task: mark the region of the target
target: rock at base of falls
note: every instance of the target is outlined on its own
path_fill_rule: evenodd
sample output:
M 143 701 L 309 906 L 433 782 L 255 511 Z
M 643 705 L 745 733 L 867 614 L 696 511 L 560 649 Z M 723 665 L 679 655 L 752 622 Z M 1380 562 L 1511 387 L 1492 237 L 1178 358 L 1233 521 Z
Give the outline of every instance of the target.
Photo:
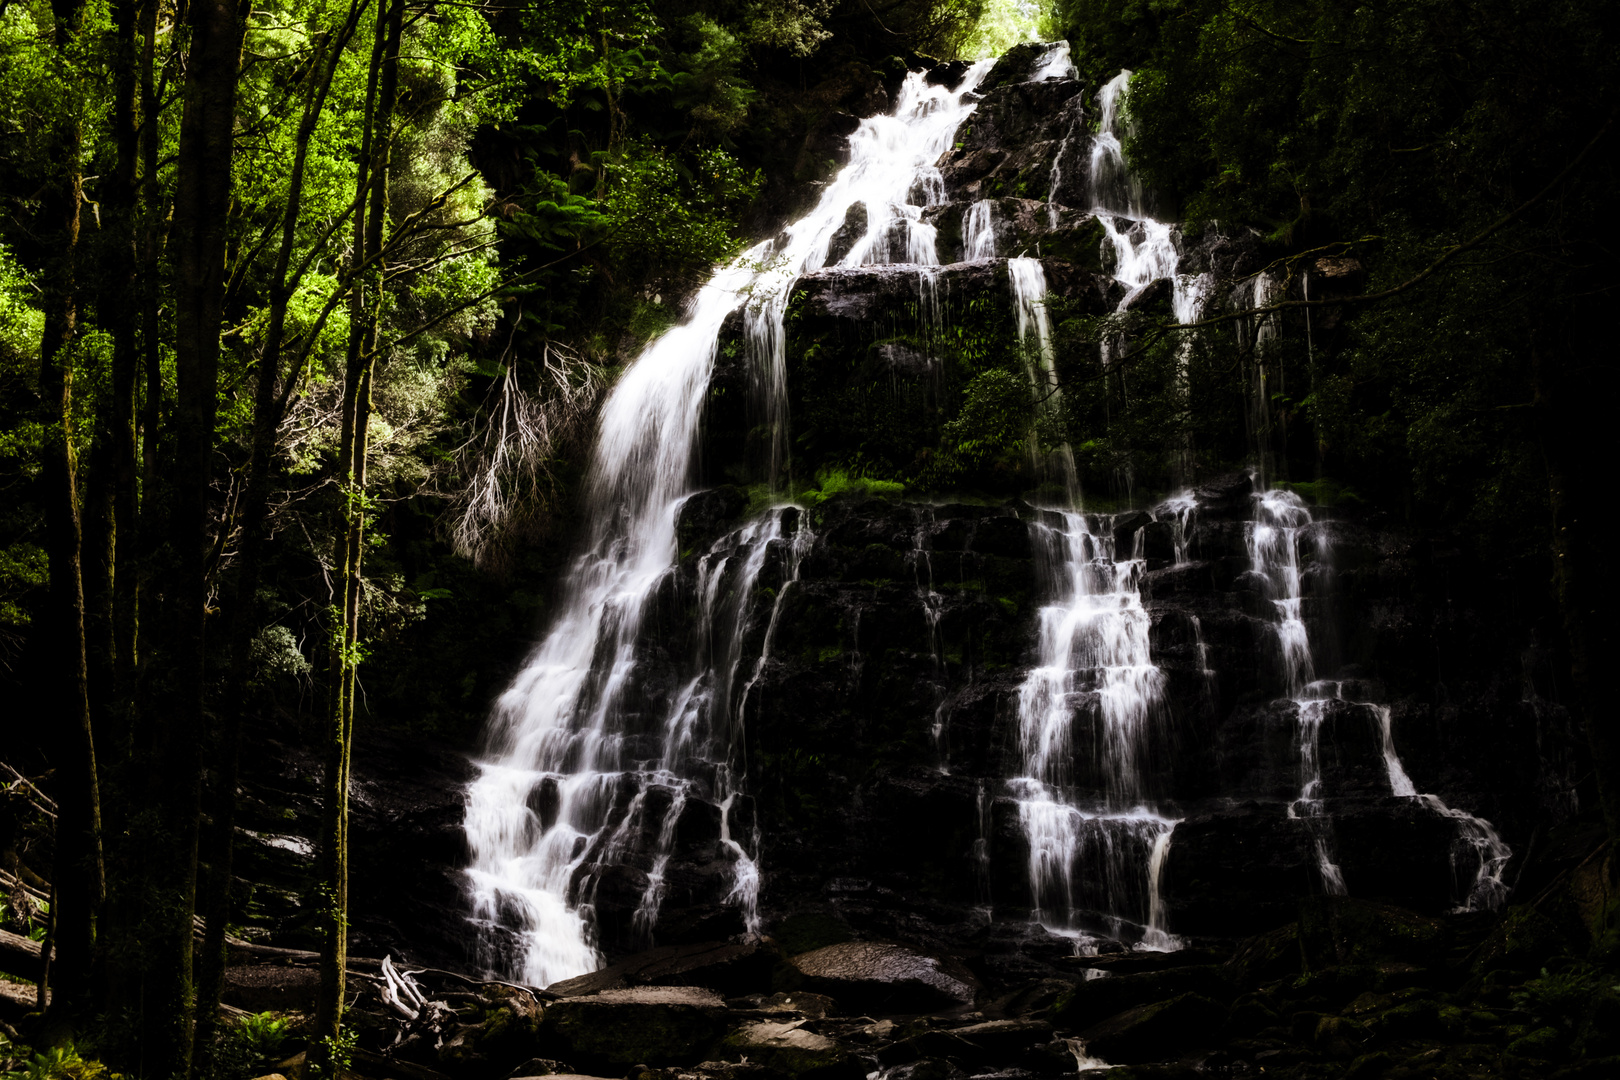
M 663 946 L 630 956 L 597 971 L 551 985 L 548 990 L 564 997 L 580 996 L 640 986 L 702 986 L 726 995 L 745 994 L 769 984 L 771 970 L 777 961 L 774 953 L 757 942 L 702 942 L 693 944 Z
M 866 1066 L 835 1040 L 806 1029 L 803 1020 L 763 1021 L 748 1024 L 731 1033 L 722 1043 L 721 1053 L 724 1058 L 746 1061 L 801 1080 L 858 1080 L 865 1075 Z
M 1152 1003 L 1166 1001 L 1184 994 L 1195 994 L 1217 999 L 1227 992 L 1229 978 L 1219 964 L 1195 964 L 1165 969 L 1087 979 L 1077 982 L 1048 1012 L 1052 1022 L 1066 1030 L 1085 1030 L 1118 1013 Z
M 920 1012 L 943 1007 L 971 1005 L 975 997 L 977 980 L 960 964 L 941 957 L 931 956 L 898 945 L 867 942 L 844 942 L 793 957 L 789 962 L 804 979 L 806 988 L 829 995 L 851 1008 L 877 1013 Z
M 1402 964 L 1414 967 L 1430 966 L 1444 959 L 1452 936 L 1444 921 L 1389 904 L 1346 897 L 1322 897 L 1300 904 L 1299 936 L 1301 953 L 1306 970 L 1317 971 L 1344 965 Z
M 1187 1051 L 1211 1041 L 1225 1019 L 1227 1010 L 1219 1003 L 1196 993 L 1185 993 L 1169 1000 L 1135 1007 L 1103 1021 L 1080 1033 L 1087 1054 L 1117 1064 L 1134 1064 L 1174 1059 Z
M 590 996 L 568 998 L 546 1004 L 541 1036 L 556 1048 L 561 1057 L 575 1065 L 620 1075 L 631 1065 L 689 1065 L 702 1061 L 726 1029 L 725 1000 L 713 990 L 699 987 L 641 987 L 606 991 Z

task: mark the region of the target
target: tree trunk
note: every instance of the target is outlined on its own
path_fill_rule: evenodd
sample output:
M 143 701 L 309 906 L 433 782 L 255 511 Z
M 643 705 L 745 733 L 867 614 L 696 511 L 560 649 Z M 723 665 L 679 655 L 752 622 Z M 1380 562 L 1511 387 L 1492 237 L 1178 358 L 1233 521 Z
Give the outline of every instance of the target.
M 82 145 L 77 118 L 66 118 L 58 130 L 59 161 L 71 164 L 46 187 L 44 217 L 56 233 L 55 253 L 43 279 L 45 317 L 39 380 L 43 412 L 42 486 L 45 493 L 46 545 L 49 567 L 49 670 L 45 673 L 55 745 L 51 746 L 58 808 L 52 935 L 57 945 L 55 1017 L 72 1017 L 87 1009 L 90 970 L 95 946 L 96 921 L 103 895 L 99 799 L 88 694 L 84 600 L 81 558 L 83 540 L 73 440 L 73 385 L 72 348 L 78 321 L 77 245 L 79 240 L 82 179 L 77 167 Z M 68 0 L 55 6 L 57 49 L 63 51 L 79 30 L 80 4 Z
M 157 731 L 158 768 L 153 773 L 159 832 L 150 855 L 157 872 L 151 955 L 143 1011 L 145 1072 L 152 1075 L 185 1077 L 190 1071 L 194 1016 L 193 943 L 201 789 L 200 745 L 205 735 L 205 677 L 210 517 L 209 492 L 225 282 L 226 230 L 231 195 L 234 122 L 246 4 L 231 0 L 191 0 L 187 17 L 191 36 L 176 171 L 172 248 L 175 307 L 176 434 L 171 511 L 173 646 L 171 666 L 175 697 Z
M 260 566 L 267 543 L 268 507 L 277 430 L 282 416 L 279 369 L 288 305 L 293 289 L 288 270 L 296 248 L 309 141 L 318 122 L 338 63 L 367 0 L 352 0 L 345 26 L 326 43 L 326 52 L 312 68 L 283 215 L 282 237 L 271 285 L 269 325 L 257 372 L 253 438 L 246 492 L 242 503 L 242 549 L 230 612 L 229 635 L 233 687 L 246 688 L 252 679 L 251 648 L 263 618 L 257 600 L 261 577 Z M 210 1074 L 212 1044 L 226 961 L 225 934 L 230 915 L 230 884 L 234 859 L 234 813 L 241 733 L 250 696 L 243 693 L 225 707 L 227 718 L 218 767 L 220 799 L 215 809 L 208 884 L 205 939 L 199 973 L 199 1016 L 194 1049 L 202 1075 Z
M 381 279 L 381 266 L 374 265 L 354 277 L 350 295 L 350 331 L 338 468 L 344 528 L 337 555 L 343 599 L 333 625 L 328 670 L 328 740 L 324 790 L 322 902 L 326 905 L 315 1035 L 333 1047 L 341 1033 L 345 982 L 348 899 L 347 803 L 354 716 L 353 699 L 361 590 L 367 436 L 371 406 L 371 373 Z M 376 104 L 369 119 L 356 195 L 368 203 L 356 219 L 356 267 L 363 267 L 381 252 L 385 228 L 393 117 L 397 86 L 397 61 L 403 26 L 403 0 L 391 0 L 379 11 L 367 100 Z
M 1620 842 L 1620 729 L 1601 685 L 1613 647 L 1607 611 L 1613 589 L 1612 559 L 1604 547 L 1604 486 L 1602 475 L 1582 475 L 1582 465 L 1590 461 L 1601 469 L 1607 460 L 1593 454 L 1587 442 L 1603 420 L 1591 412 L 1604 408 L 1612 397 L 1599 386 L 1582 386 L 1581 364 L 1573 365 L 1538 345 L 1532 354 L 1534 403 L 1547 477 L 1551 515 L 1554 590 L 1568 645 L 1576 711 L 1586 728 L 1598 794 L 1611 842 Z M 1566 332 L 1581 323 L 1578 315 L 1565 321 Z M 1586 340 L 1600 340 L 1601 325 Z M 1583 339 L 1578 333 L 1571 335 L 1577 344 Z

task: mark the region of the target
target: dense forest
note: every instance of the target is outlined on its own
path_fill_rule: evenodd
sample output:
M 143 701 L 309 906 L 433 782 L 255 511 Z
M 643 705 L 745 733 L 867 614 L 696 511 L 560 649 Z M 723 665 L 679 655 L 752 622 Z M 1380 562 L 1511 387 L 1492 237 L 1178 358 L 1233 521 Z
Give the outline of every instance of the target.
M 845 377 L 838 302 L 798 291 L 777 322 L 793 414 L 760 413 L 741 315 L 719 333 L 696 473 L 727 523 L 796 504 L 827 538 L 870 505 L 955 507 L 968 518 L 1062 502 L 1058 456 L 1087 513 L 1112 520 L 1231 475 L 1420 552 L 1421 584 L 1395 585 L 1368 625 L 1420 594 L 1481 643 L 1478 669 L 1524 659 L 1526 696 L 1563 709 L 1571 812 L 1513 819 L 1516 890 L 1456 953 L 1516 956 L 1513 982 L 1486 983 L 1521 1030 L 1504 1058 L 1387 1075 L 1601 1075 L 1613 1063 L 1620 925 L 1620 730 L 1605 684 L 1617 587 L 1603 520 L 1612 400 L 1620 54 L 1615 9 L 1591 0 L 1295 0 L 712 0 L 486 3 L 445 0 L 0 0 L 0 972 L 0 1071 L 42 1079 L 110 1075 L 248 1080 L 303 1046 L 302 1074 L 432 1080 L 427 1064 L 391 1064 L 347 1012 L 375 984 L 414 1023 L 430 1011 L 413 982 L 350 956 L 367 856 L 354 850 L 351 803 L 386 799 L 353 779 L 357 745 L 435 746 L 466 758 L 539 634 L 561 616 L 601 483 L 591 458 L 606 404 L 644 350 L 692 316 L 713 273 L 813 213 L 850 157 L 853 133 L 925 84 L 985 102 L 948 144 L 942 176 L 1045 239 L 1041 346 L 969 275 L 957 323 L 872 346 L 890 359 L 923 352 L 955 363 L 909 401 L 897 376 Z M 1173 223 L 1181 272 L 1205 274 L 1193 309 L 1161 276 L 1105 306 L 1073 281 L 1123 277 L 1105 255 L 1117 225 L 1059 210 L 1069 140 L 1110 136 L 1101 112 L 1064 129 L 1045 173 L 1014 165 L 1040 135 L 993 95 L 1059 40 L 1085 107 L 1116 85 L 1131 216 Z M 754 790 L 710 778 L 716 836 L 750 867 L 726 814 L 745 797 L 801 822 L 846 799 L 823 778 L 891 750 L 788 743 L 763 731 Z M 287 913 L 266 915 L 241 838 L 283 811 L 257 784 L 273 758 L 308 782 L 296 813 L 318 823 Z M 489 1001 L 521 1020 L 518 970 L 469 957 L 458 978 L 483 992 L 484 1057 L 434 1059 L 456 1077 L 574 1071 L 535 1051 L 506 1062 Z M 993 648 L 918 647 L 942 687 L 953 663 L 1008 680 L 1036 641 L 1029 596 L 990 585 L 983 606 L 1009 627 Z M 319 977 L 302 1012 L 221 1007 L 249 949 L 303 952 Z M 1272 1059 L 1311 1076 L 1384 1076 L 1396 1058 L 1323 1049 L 1353 1035 L 1318 1002 L 1317 1059 Z M 1386 684 L 1466 697 L 1413 653 L 1378 670 Z M 968 211 L 919 211 L 974 267 Z M 1416 1039 L 1483 1044 L 1485 1005 Z M 1033 1021 L 1009 1006 L 986 1022 L 1080 1028 L 1067 995 Z M 597 966 L 627 952 L 592 884 Z M 741 649 L 760 680 L 779 620 L 773 605 Z M 843 1057 L 770 1068 L 823 1080 L 866 1071 Z M 907 563 L 842 572 L 874 589 L 920 572 Z M 671 540 L 689 570 L 701 556 L 692 509 Z M 801 567 L 797 542 L 764 592 L 785 598 Z M 1091 1060 L 1057 1038 L 1059 1062 L 1018 1066 L 1046 1076 Z M 856 645 L 799 650 L 842 671 L 861 652 Z M 783 958 L 807 916 L 765 931 Z M 662 1065 L 577 1051 L 596 1068 Z M 1282 968 L 1240 950 L 1241 977 Z M 1435 751 L 1471 762 L 1492 752 L 1486 745 Z M 834 246 L 867 228 L 853 208 Z M 950 1055 L 923 1047 L 880 1067 Z

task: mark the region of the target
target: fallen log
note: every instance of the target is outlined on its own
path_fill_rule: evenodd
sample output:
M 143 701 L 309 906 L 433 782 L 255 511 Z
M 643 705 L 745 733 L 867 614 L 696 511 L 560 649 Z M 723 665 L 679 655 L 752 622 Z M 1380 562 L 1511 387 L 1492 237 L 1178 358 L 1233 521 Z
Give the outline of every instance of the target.
M 41 975 L 42 945 L 28 938 L 0 929 L 0 971 L 13 976 L 37 982 Z

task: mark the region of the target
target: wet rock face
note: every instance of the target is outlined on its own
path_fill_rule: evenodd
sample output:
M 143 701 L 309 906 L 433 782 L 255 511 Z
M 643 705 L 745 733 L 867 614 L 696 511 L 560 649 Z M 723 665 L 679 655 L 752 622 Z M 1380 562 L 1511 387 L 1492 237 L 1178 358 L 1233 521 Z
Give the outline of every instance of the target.
M 1057 972 L 1071 948 L 1066 940 L 1007 926 L 1029 917 L 1028 840 L 1005 781 L 1018 770 L 1017 694 L 1033 657 L 1035 619 L 1051 588 L 1036 572 L 1026 505 L 973 506 L 839 499 L 803 511 L 761 571 L 743 653 L 756 657 L 774 609 L 777 630 L 744 708 L 750 801 L 733 810 L 732 829 L 757 838 L 766 929 L 820 925 L 816 933 L 925 943 L 973 944 L 995 981 Z M 1164 674 L 1166 715 L 1144 770 L 1147 788 L 1180 818 L 1166 858 L 1162 890 L 1173 932 L 1222 938 L 1261 931 L 1293 919 L 1300 899 L 1320 891 L 1312 831 L 1289 811 L 1302 785 L 1298 708 L 1286 700 L 1274 622 L 1251 572 L 1245 529 L 1254 514 L 1251 480 L 1238 474 L 1200 486 L 1180 565 L 1166 520 L 1145 512 L 1093 516 L 1088 527 L 1128 552 L 1141 536 L 1153 658 Z M 1352 522 L 1331 520 L 1336 565 L 1305 565 L 1305 610 L 1321 669 L 1348 673 L 1346 698 L 1391 701 L 1395 739 L 1418 786 L 1495 815 L 1508 836 L 1523 835 L 1540 804 L 1567 782 L 1545 750 L 1524 742 L 1519 774 L 1487 789 L 1477 777 L 1505 776 L 1488 741 L 1435 741 L 1424 682 L 1359 677 L 1410 621 L 1432 618 L 1426 582 L 1403 562 L 1398 538 Z M 1391 797 L 1377 711 L 1337 700 L 1324 705 L 1318 738 L 1322 794 L 1328 802 L 1339 864 L 1352 891 L 1436 914 L 1459 902 L 1458 835 L 1451 822 L 1413 801 Z M 718 488 L 688 501 L 680 526 L 685 557 L 670 587 L 670 607 L 648 631 L 668 654 L 681 655 L 694 565 L 722 536 L 741 499 Z M 678 846 L 670 873 L 710 885 L 671 893 L 657 933 L 699 916 L 728 880 L 712 846 L 717 815 L 709 809 L 709 830 Z M 1081 791 L 1106 785 L 1091 746 L 1101 735 L 1084 707 L 1077 716 L 1071 772 Z M 1467 714 L 1500 737 L 1535 738 L 1514 702 Z M 1384 633 L 1332 634 L 1328 630 L 1353 611 L 1405 611 Z M 627 926 L 638 892 L 627 888 L 621 900 L 596 899 L 603 926 Z M 780 559 L 800 527 L 813 533 L 794 581 L 786 583 Z M 1090 885 L 1075 885 L 1083 908 Z

